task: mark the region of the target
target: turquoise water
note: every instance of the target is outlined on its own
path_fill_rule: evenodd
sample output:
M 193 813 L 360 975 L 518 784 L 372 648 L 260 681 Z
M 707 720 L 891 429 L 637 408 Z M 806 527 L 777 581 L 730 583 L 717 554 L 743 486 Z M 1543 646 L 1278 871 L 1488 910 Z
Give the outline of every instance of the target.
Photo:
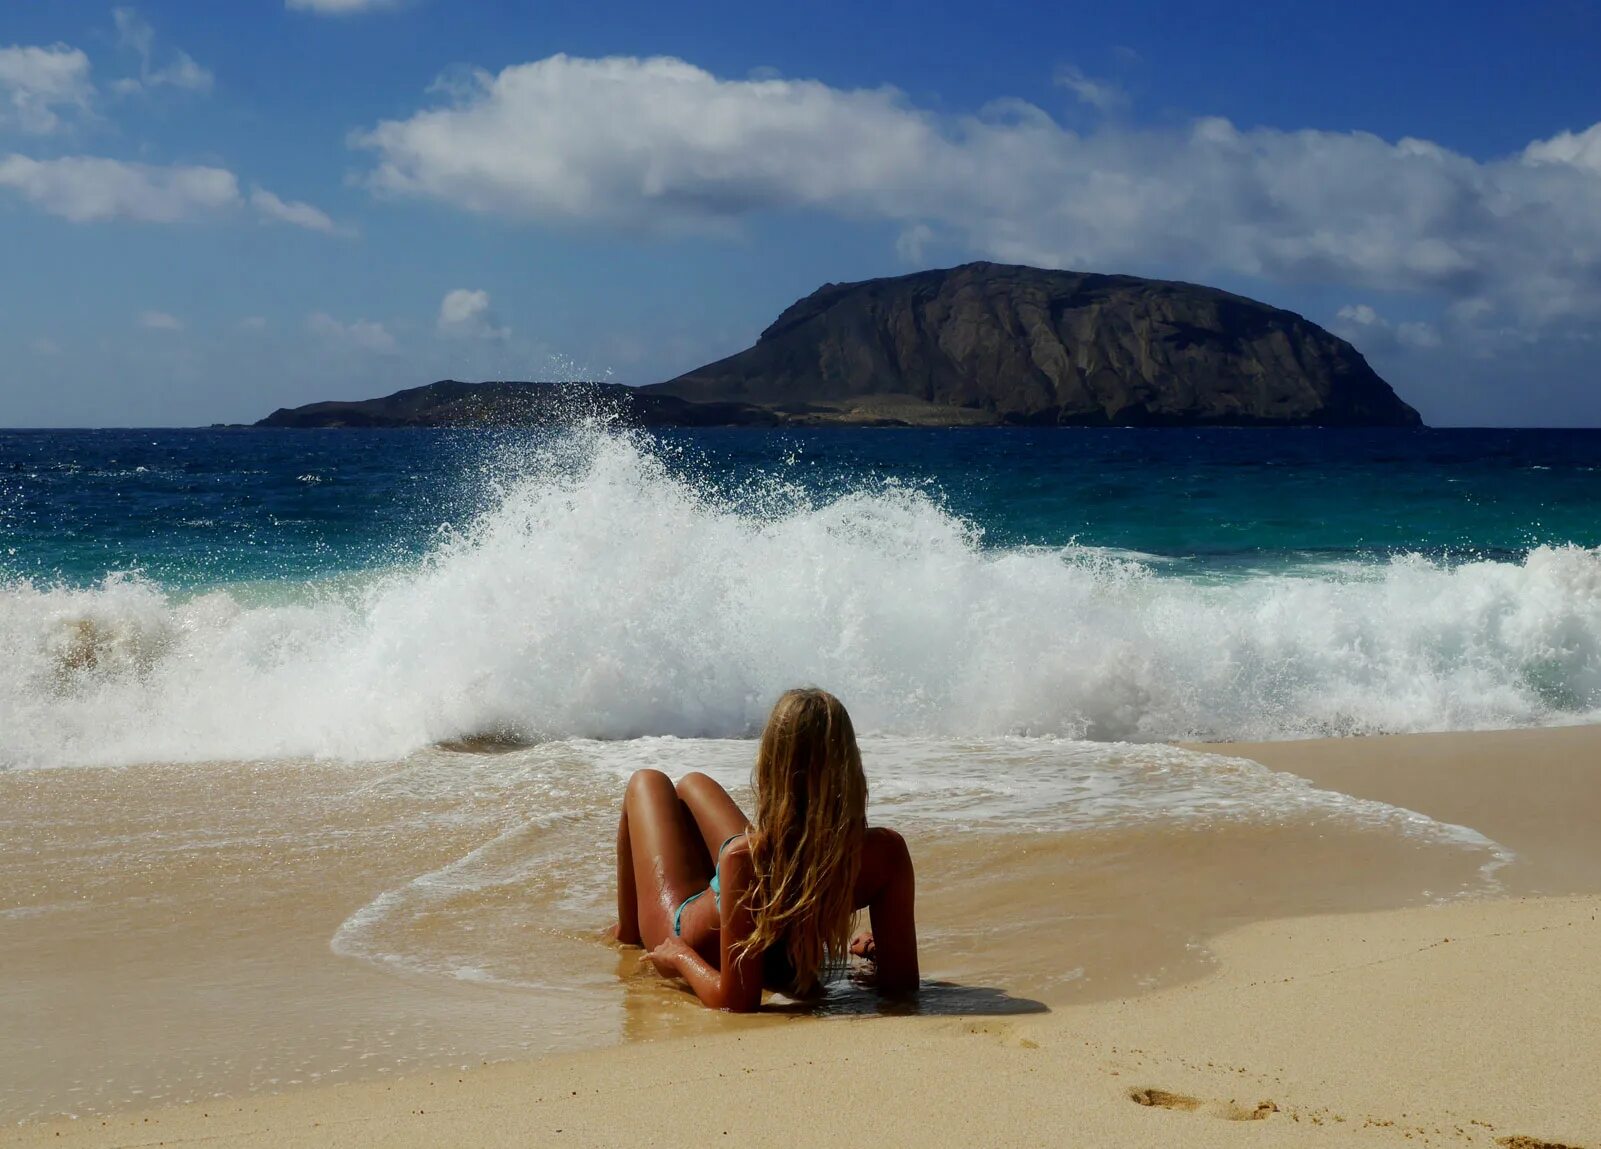
M 380 757 L 463 737 L 720 737 L 748 735 L 770 695 L 794 681 L 823 681 L 848 696 L 865 729 L 902 736 L 1251 737 L 1579 721 L 1601 709 L 1601 435 L 1587 431 L 1066 430 L 721 430 L 635 435 L 584 427 L 559 433 L 427 431 L 0 431 L 0 719 L 10 764 L 292 754 Z
M 1198 570 L 1340 558 L 1369 561 L 1400 553 L 1517 559 L 1539 545 L 1601 545 L 1601 431 L 1349 430 L 828 430 L 790 432 L 730 429 L 658 433 L 658 452 L 672 469 L 730 498 L 771 496 L 774 484 L 795 485 L 820 498 L 899 483 L 925 492 L 979 531 L 988 547 L 1084 545 L 1145 553 Z M 138 570 L 166 585 L 189 588 L 246 580 L 298 580 L 404 561 L 428 551 L 441 529 L 470 522 L 536 434 L 447 431 L 117 431 L 0 432 L 0 573 L 87 586 L 113 571 Z

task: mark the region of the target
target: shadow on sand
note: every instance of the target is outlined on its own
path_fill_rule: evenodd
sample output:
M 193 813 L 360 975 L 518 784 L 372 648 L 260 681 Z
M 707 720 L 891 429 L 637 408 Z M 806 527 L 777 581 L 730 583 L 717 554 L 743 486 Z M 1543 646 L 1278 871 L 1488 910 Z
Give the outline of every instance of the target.
M 1001 988 L 932 980 L 921 981 L 917 994 L 893 997 L 880 994 L 869 983 L 852 978 L 833 983 L 826 994 L 816 1000 L 798 1001 L 774 994 L 764 1005 L 763 1012 L 821 1017 L 902 1016 L 959 1017 L 989 1017 L 1045 1013 L 1050 1011 L 1043 1002 L 1013 994 Z
M 778 993 L 766 996 L 760 1015 L 823 1018 L 885 1016 L 992 1017 L 1047 1013 L 1050 1008 L 1043 1002 L 1014 994 L 1001 988 L 930 979 L 921 980 L 917 994 L 890 996 L 878 992 L 865 968 L 854 965 L 845 975 L 830 982 L 826 993 L 811 999 L 794 999 Z M 640 971 L 640 950 L 632 947 L 619 947 L 617 973 L 632 1004 L 670 1007 L 676 1003 L 697 1004 L 685 984 Z

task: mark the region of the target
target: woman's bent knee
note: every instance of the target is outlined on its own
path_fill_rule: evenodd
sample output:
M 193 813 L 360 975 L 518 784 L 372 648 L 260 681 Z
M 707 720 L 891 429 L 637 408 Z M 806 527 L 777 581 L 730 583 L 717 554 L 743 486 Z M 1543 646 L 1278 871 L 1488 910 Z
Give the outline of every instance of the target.
M 685 775 L 677 782 L 677 790 L 680 795 L 690 793 L 708 786 L 717 788 L 718 784 L 709 776 L 701 772 L 695 771 Z
M 662 771 L 652 768 L 646 768 L 635 771 L 628 781 L 625 793 L 629 795 L 648 793 L 652 791 L 660 792 L 664 790 L 671 792 L 674 788 L 671 779 Z

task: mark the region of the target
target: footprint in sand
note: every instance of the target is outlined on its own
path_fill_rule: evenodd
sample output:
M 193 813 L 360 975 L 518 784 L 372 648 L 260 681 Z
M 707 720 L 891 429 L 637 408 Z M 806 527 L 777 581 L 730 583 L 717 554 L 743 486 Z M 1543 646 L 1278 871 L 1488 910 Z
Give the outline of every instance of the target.
M 1543 1139 L 1519 1135 L 1498 1138 L 1497 1143 L 1505 1149 L 1581 1149 L 1581 1147 L 1565 1143 L 1549 1141 Z
M 1263 1120 L 1280 1110 L 1272 1100 L 1263 1100 L 1253 1107 L 1243 1106 L 1233 1100 L 1207 1102 L 1195 1097 L 1154 1088 L 1136 1088 L 1129 1091 L 1130 1099 L 1142 1106 L 1189 1112 L 1200 1111 L 1221 1119 L 1237 1121 Z M 1532 1144 L 1528 1146 L 1515 1146 L 1508 1149 L 1536 1149 Z

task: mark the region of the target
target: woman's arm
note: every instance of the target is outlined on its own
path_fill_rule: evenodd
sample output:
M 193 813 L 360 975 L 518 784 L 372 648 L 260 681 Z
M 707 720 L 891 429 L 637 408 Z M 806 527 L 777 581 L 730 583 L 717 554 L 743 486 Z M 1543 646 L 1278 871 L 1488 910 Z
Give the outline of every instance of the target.
M 868 900 L 872 933 L 862 944 L 876 965 L 875 983 L 882 990 L 892 993 L 905 993 L 917 990 L 920 977 L 915 922 L 915 875 L 909 851 L 901 835 L 892 830 L 877 828 L 868 832 L 874 836 L 875 865 L 881 875 L 879 887 Z M 857 948 L 857 940 L 853 939 L 853 950 Z
M 714 968 L 680 937 L 670 936 L 647 957 L 663 975 L 682 977 L 707 1007 L 735 1012 L 751 1012 L 760 1008 L 762 987 L 762 955 L 739 952 L 735 944 L 751 935 L 755 926 L 745 898 L 753 876 L 748 848 L 737 844 L 725 852 L 719 863 L 721 893 L 720 968 Z

